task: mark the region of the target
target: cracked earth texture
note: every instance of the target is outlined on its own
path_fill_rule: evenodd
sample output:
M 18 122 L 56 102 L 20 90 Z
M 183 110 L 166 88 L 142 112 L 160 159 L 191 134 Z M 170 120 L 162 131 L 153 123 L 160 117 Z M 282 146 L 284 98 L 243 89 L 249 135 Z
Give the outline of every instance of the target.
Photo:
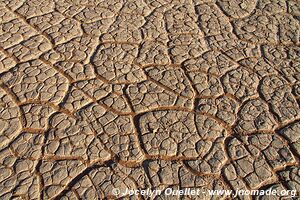
M 286 189 L 300 191 L 300 111 L 299 107 L 300 97 L 300 0 L 110 0 L 54 0 L 0 0 L 0 199 L 108 199 L 117 198 L 112 193 L 112 188 L 129 189 L 203 188 L 208 189 Z M 125 196 L 120 199 L 225 199 L 225 196 L 193 196 L 171 197 L 158 195 L 153 197 L 137 196 Z M 240 196 L 239 199 L 268 199 L 268 197 Z

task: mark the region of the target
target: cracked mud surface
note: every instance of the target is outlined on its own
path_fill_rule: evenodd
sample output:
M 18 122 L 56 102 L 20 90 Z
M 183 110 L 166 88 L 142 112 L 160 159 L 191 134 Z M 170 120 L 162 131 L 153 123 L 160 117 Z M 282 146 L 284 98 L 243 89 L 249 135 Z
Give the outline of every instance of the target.
M 14 1 L 2 0 L 0 7 L 0 199 L 105 199 L 118 198 L 111 193 L 113 188 L 143 189 L 190 188 L 215 189 L 259 189 L 266 190 L 270 188 L 294 190 L 300 191 L 300 105 L 300 2 L 296 0 L 120 0 L 105 1 L 77 0 L 46 0 Z M 158 195 L 153 197 L 137 196 L 117 197 L 123 199 L 225 199 L 225 196 L 196 196 L 170 197 Z M 269 199 L 266 197 L 240 196 L 239 199 Z

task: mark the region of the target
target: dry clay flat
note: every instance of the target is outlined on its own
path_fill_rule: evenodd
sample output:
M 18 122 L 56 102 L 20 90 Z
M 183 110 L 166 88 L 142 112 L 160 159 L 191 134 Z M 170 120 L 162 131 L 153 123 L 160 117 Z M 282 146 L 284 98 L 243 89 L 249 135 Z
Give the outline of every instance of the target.
M 294 191 L 294 197 L 300 194 L 300 44 L 299 40 L 300 24 L 300 0 L 92 0 L 0 0 L 0 199 L 202 199 L 280 199 L 281 191 Z M 213 195 L 208 192 L 229 190 L 233 192 L 257 190 L 265 191 L 273 189 L 277 195 L 243 195 L 225 194 Z M 185 189 L 201 190 L 201 194 L 175 194 Z M 293 199 L 287 194 L 284 198 Z M 146 189 L 150 192 L 142 194 Z

